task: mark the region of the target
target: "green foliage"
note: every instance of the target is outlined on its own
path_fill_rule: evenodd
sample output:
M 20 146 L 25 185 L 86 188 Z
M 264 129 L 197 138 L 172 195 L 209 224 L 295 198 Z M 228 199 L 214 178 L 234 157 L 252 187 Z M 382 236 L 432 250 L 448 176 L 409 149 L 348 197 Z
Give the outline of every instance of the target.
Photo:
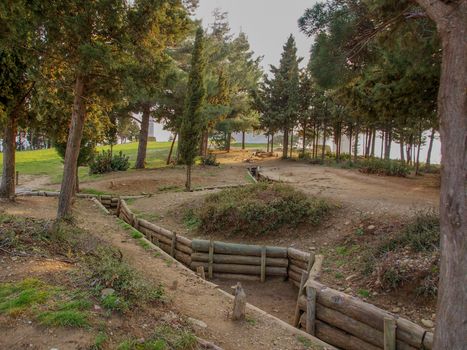
M 47 326 L 64 327 L 83 327 L 88 326 L 89 322 L 87 313 L 82 311 L 72 309 L 71 310 L 48 311 L 40 313 L 37 317 L 40 323 Z
M 219 164 L 221 163 L 217 162 L 217 158 L 215 154 L 211 153 L 204 157 L 201 157 L 201 164 L 205 166 L 219 166 Z
M 363 173 L 390 176 L 406 177 L 410 172 L 410 168 L 405 164 L 399 161 L 393 160 L 388 160 L 372 158 L 370 159 L 366 159 L 358 162 L 359 171 Z
M 188 211 L 185 221 L 198 226 L 199 230 L 208 233 L 216 232 L 241 234 L 246 235 L 256 235 L 270 233 L 284 226 L 293 227 L 303 223 L 317 225 L 330 209 L 329 205 L 323 200 L 316 198 L 311 198 L 287 185 L 259 183 L 239 188 L 228 189 L 208 196 L 200 207 L 192 212 Z
M 195 335 L 188 331 L 172 327 L 167 325 L 164 325 L 157 328 L 154 335 L 150 339 L 145 341 L 142 343 L 133 339 L 126 340 L 120 343 L 117 348 L 119 350 L 194 350 L 198 348 L 198 343 Z
M 50 287 L 41 281 L 36 279 L 30 278 L 32 279 L 26 279 L 20 282 L 14 283 L 4 283 L 0 284 L 0 313 L 5 313 L 11 315 L 16 315 L 28 309 L 34 305 L 44 303 L 50 296 Z
M 96 257 L 89 257 L 87 261 L 88 270 L 87 274 L 89 279 L 94 281 L 98 290 L 109 287 L 113 288 L 122 299 L 130 305 L 143 305 L 146 303 L 154 302 L 161 299 L 163 295 L 163 290 L 161 286 L 156 286 L 149 283 L 125 262 L 121 261 L 117 252 L 109 248 L 99 247 L 96 251 Z
M 370 296 L 370 292 L 368 290 L 364 289 L 359 289 L 357 292 L 357 294 L 361 297 L 365 298 L 369 298 Z
M 129 157 L 124 155 L 121 150 L 118 154 L 114 154 L 109 150 L 102 150 L 101 154 L 96 154 L 92 159 L 89 165 L 90 174 L 101 174 L 110 172 L 115 171 L 127 171 L 130 165 L 129 161 Z
M 101 299 L 101 303 L 104 308 L 111 311 L 116 311 L 123 312 L 127 311 L 129 307 L 129 303 L 122 298 L 115 294 L 109 294 L 111 295 L 107 295 Z

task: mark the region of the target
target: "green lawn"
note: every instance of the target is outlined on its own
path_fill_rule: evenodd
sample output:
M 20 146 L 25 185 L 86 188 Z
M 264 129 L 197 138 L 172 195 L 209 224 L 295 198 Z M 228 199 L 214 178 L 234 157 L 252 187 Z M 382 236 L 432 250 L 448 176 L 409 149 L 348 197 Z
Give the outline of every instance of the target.
M 21 151 L 16 153 L 16 167 L 20 174 L 35 175 L 46 175 L 50 176 L 52 183 L 60 183 L 62 177 L 63 167 L 62 160 L 57 153 L 54 148 L 49 149 L 32 151 Z M 148 142 L 146 163 L 148 168 L 153 168 L 165 166 L 171 142 Z M 130 157 L 131 167 L 133 166 L 136 160 L 138 145 L 137 141 L 132 143 L 122 144 L 114 146 L 114 152 L 122 151 Z M 101 177 L 103 175 L 89 175 L 89 171 L 88 167 L 79 167 L 80 181 L 93 179 Z M 261 148 L 265 145 L 257 144 L 247 144 L 246 148 Z M 0 152 L 0 170 L 1 172 L 3 154 Z M 108 149 L 108 146 L 102 146 L 97 148 L 99 152 L 104 149 Z M 234 147 L 241 147 L 241 144 L 233 144 Z

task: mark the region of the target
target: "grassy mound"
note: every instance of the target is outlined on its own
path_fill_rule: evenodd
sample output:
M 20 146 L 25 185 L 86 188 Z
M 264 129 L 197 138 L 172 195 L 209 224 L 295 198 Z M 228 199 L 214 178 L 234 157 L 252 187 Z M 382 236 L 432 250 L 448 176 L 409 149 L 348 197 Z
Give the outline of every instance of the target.
M 315 198 L 310 198 L 290 186 L 282 184 L 273 184 L 259 183 L 253 185 L 225 190 L 208 196 L 199 208 L 189 210 L 185 216 L 185 221 L 189 227 L 196 228 L 205 233 L 214 233 L 252 235 L 266 234 L 283 227 L 295 227 L 303 223 L 317 225 L 329 210 L 329 206 L 325 201 Z

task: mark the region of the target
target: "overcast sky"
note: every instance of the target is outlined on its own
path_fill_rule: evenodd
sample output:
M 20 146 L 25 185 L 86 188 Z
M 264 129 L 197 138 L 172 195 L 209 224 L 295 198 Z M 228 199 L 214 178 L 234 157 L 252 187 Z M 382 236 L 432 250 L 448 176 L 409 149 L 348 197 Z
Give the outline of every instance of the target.
M 268 70 L 270 64 L 277 65 L 280 59 L 282 48 L 288 37 L 292 33 L 297 41 L 298 55 L 308 61 L 309 51 L 311 46 L 312 40 L 300 32 L 298 28 L 297 21 L 307 7 L 312 7 L 316 0 L 200 0 L 200 5 L 197 11 L 197 17 L 203 20 L 203 26 L 206 27 L 213 22 L 212 13 L 215 8 L 218 8 L 229 13 L 229 22 L 233 33 L 237 33 L 241 30 L 247 34 L 252 50 L 259 56 L 263 55 L 263 67 Z

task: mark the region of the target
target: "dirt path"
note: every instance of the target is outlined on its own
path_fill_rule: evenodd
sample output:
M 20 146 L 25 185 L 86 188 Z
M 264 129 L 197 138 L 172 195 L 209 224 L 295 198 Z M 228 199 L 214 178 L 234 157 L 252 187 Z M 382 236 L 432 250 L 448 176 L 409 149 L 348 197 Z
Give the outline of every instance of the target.
M 85 200 L 79 200 L 74 207 L 77 214 L 77 224 L 118 248 L 122 253 L 124 258 L 136 269 L 155 281 L 159 281 L 164 287 L 173 309 L 177 313 L 200 320 L 206 323 L 207 327 L 198 331 L 198 335 L 215 343 L 227 350 L 247 349 L 323 349 L 320 345 L 304 345 L 298 338 L 266 316 L 253 310 L 249 309 L 247 315 L 247 322 L 233 323 L 229 318 L 232 306 L 232 300 L 224 295 L 216 288 L 205 283 L 196 276 L 177 263 L 173 263 L 159 253 L 145 250 L 136 243 L 122 227 L 118 225 L 115 217 L 102 215 L 96 206 Z M 54 218 L 56 203 L 56 199 L 28 197 L 19 199 L 15 205 L 8 206 L 6 211 L 10 214 L 46 218 Z
M 382 214 L 392 213 L 405 215 L 411 210 L 430 207 L 438 207 L 439 193 L 438 176 L 426 175 L 419 177 L 410 177 L 404 178 L 380 176 L 362 174 L 355 170 L 347 170 L 321 166 L 317 166 L 289 161 L 265 161 L 260 164 L 262 173 L 271 178 L 289 183 L 309 194 L 318 195 L 362 211 L 368 211 L 373 213 Z

